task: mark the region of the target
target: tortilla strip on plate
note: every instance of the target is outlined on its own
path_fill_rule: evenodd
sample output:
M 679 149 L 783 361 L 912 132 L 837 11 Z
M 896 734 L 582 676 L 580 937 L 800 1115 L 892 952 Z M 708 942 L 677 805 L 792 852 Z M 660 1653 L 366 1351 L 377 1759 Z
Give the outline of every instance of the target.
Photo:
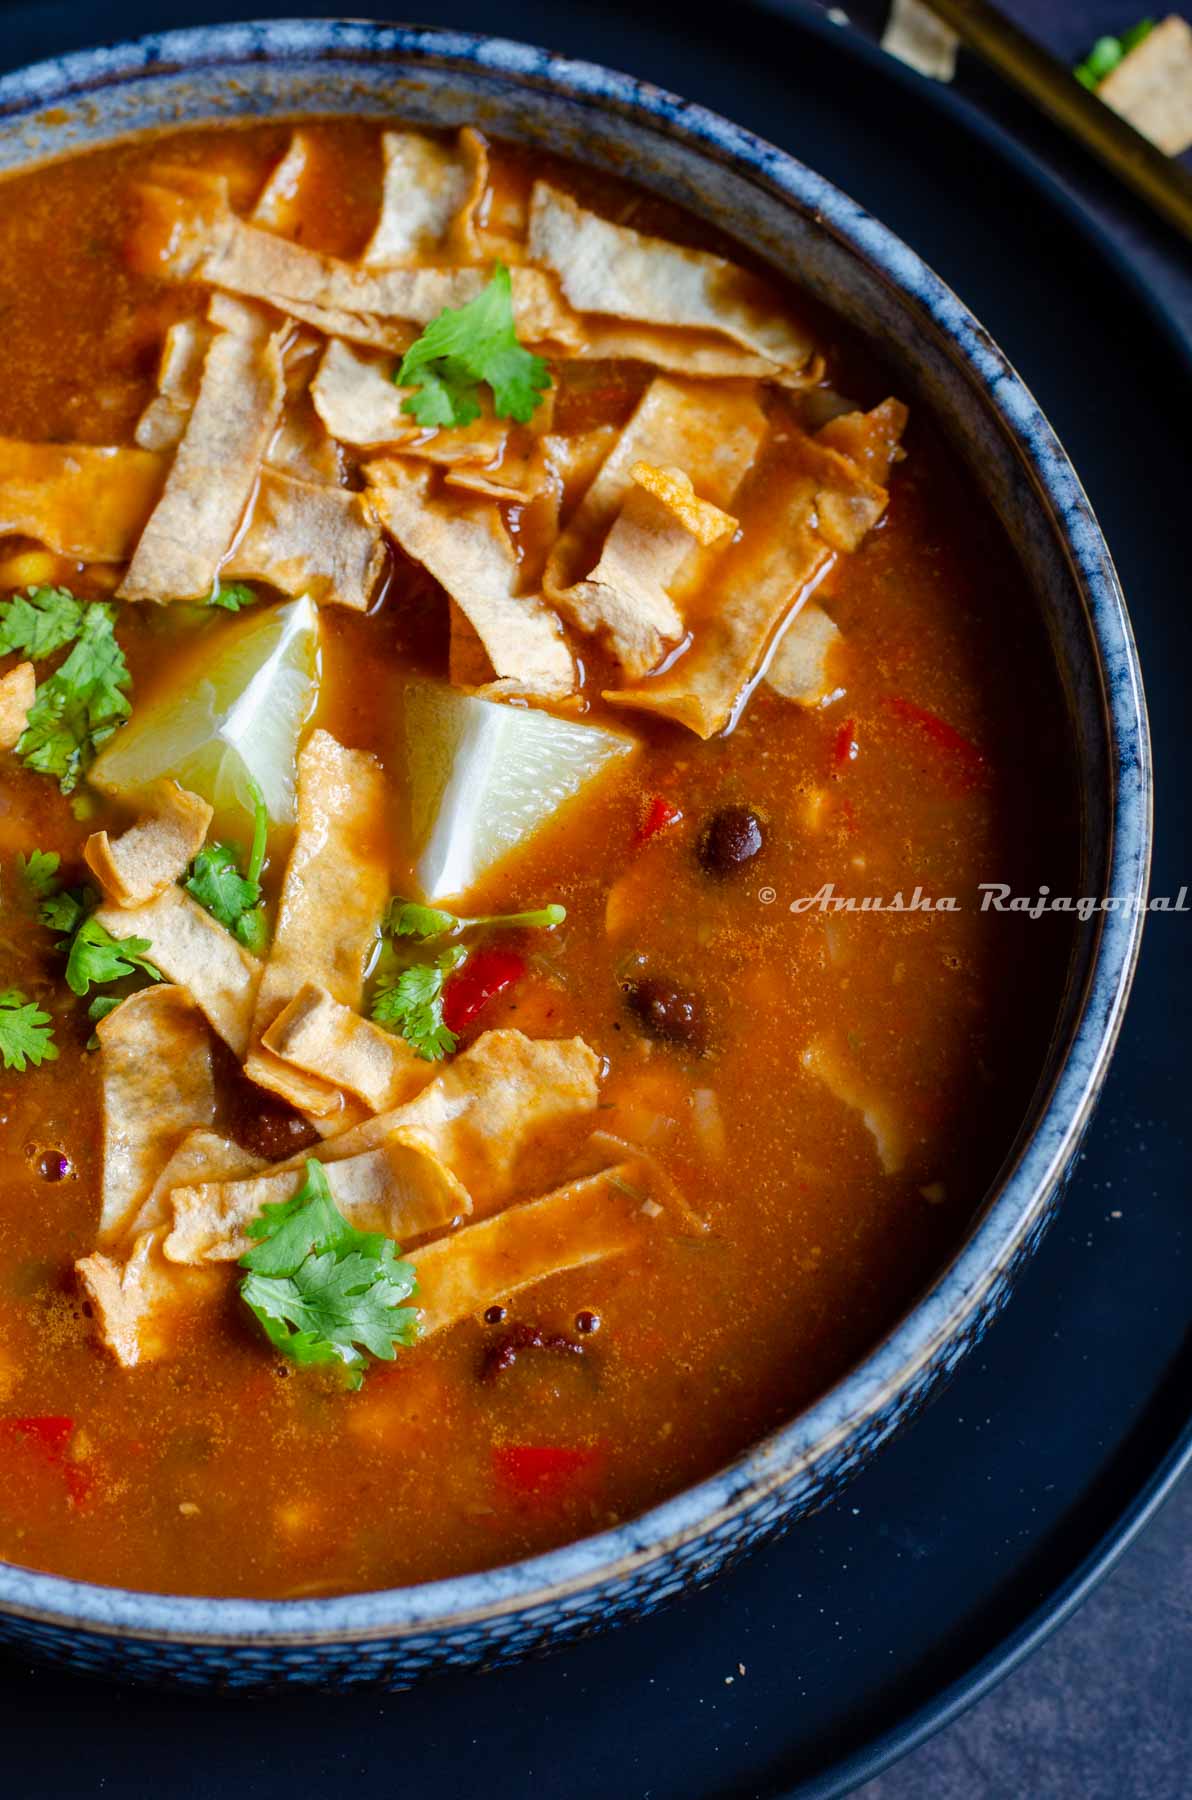
M 125 909 L 143 905 L 180 880 L 186 869 L 204 843 L 213 813 L 209 803 L 169 779 L 158 780 L 146 794 L 146 815 L 113 841 L 105 829 L 90 835 L 84 847 L 84 859 L 97 878 L 107 900 Z
M 500 458 L 510 429 L 505 421 L 483 416 L 467 426 L 427 430 L 402 408 L 412 390 L 394 386 L 392 362 L 362 355 L 339 339 L 330 340 L 311 386 L 311 399 L 331 437 L 357 448 L 372 449 L 397 446 L 405 453 L 444 463 L 463 461 L 490 463 Z
M 249 520 L 220 570 L 221 578 L 262 580 L 290 596 L 308 593 L 319 604 L 335 604 L 359 611 L 366 611 L 384 564 L 386 549 L 367 497 L 327 483 L 306 481 L 269 467 L 261 469 Z
M 36 679 L 33 662 L 21 662 L 0 676 L 0 751 L 14 748 L 25 730 L 28 713 L 34 702 L 36 691 Z
M 315 1118 L 339 1113 L 345 1104 L 340 1090 L 287 1064 L 261 1043 L 262 1035 L 308 982 L 320 983 L 339 1003 L 359 1009 L 363 991 L 363 969 L 389 892 L 385 778 L 379 762 L 367 752 L 345 749 L 326 730 L 314 730 L 298 756 L 296 829 L 284 877 L 273 941 L 258 989 L 245 1073 Z
M 383 1233 L 400 1241 L 423 1235 L 471 1212 L 471 1199 L 466 1189 L 425 1144 L 396 1132 L 380 1147 L 324 1164 L 327 1181 L 336 1207 L 359 1230 Z M 252 1242 L 245 1230 L 265 1205 L 289 1200 L 305 1183 L 305 1157 L 298 1168 L 269 1169 L 258 1175 L 192 1186 L 180 1185 L 172 1191 L 173 1225 L 163 1244 L 166 1258 L 177 1263 L 236 1261 Z
M 642 1158 L 579 1179 L 428 1244 L 414 1254 L 418 1285 L 415 1300 L 421 1314 L 420 1335 L 424 1338 L 483 1311 L 487 1305 L 547 1277 L 632 1249 L 653 1219 L 649 1189 L 651 1165 Z
M 56 552 L 83 562 L 119 563 L 127 560 L 159 500 L 169 461 L 155 452 L 139 448 L 28 442 L 0 437 L 0 535 L 19 534 L 32 538 Z
M 97 1024 L 103 1101 L 103 1148 L 100 1243 L 112 1243 L 135 1216 L 164 1166 L 185 1136 L 196 1127 L 209 1125 L 214 1117 L 215 1101 L 209 1034 L 192 998 L 179 986 L 158 985 L 133 994 Z
M 450 146 L 415 131 L 385 131 L 381 140 L 384 168 L 381 214 L 361 260 L 367 265 L 407 262 L 417 258 L 476 261 L 480 253 L 475 230 L 475 213 L 487 185 L 487 148 L 482 136 L 465 126 Z
M 680 468 L 660 468 L 638 461 L 630 470 L 632 485 L 605 540 L 600 559 L 587 578 L 561 593 L 558 602 L 579 629 L 605 637 L 627 676 L 636 680 L 659 663 L 667 642 L 676 642 L 683 634 L 683 620 L 667 590 L 680 576 L 693 554 L 732 535 L 738 520 L 695 495 L 689 478 Z
M 288 325 L 260 344 L 223 330 L 213 340 L 205 358 L 199 390 L 160 500 L 142 535 L 118 593 L 124 599 L 165 601 L 205 597 L 211 590 L 252 493 L 259 467 L 275 430 L 285 393 L 280 344 Z
M 390 1110 L 412 1097 L 432 1079 L 432 1065 L 418 1055 L 401 1039 L 335 999 L 325 988 L 314 982 L 307 983 L 261 1036 L 265 1048 L 296 1068 L 355 1095 L 375 1113 Z
M 716 563 L 705 610 L 685 619 L 693 641 L 663 674 L 632 687 L 604 691 L 609 703 L 657 712 L 672 717 L 706 739 L 724 728 L 759 670 L 783 622 L 800 607 L 840 554 L 855 550 L 885 509 L 887 494 L 856 462 L 818 439 L 791 433 L 757 472 L 739 502 L 741 533 Z
M 563 192 L 542 181 L 534 183 L 527 250 L 531 260 L 552 269 L 560 278 L 565 298 L 581 313 L 595 313 L 667 327 L 684 327 L 724 335 L 775 365 L 775 371 L 804 369 L 814 353 L 813 341 L 759 278 L 720 257 L 643 234 L 586 210 Z
M 831 676 L 832 656 L 843 635 L 824 609 L 814 601 L 808 600 L 784 632 L 766 668 L 766 682 L 779 694 L 802 705 L 814 707 L 838 690 Z
M 697 494 L 719 508 L 729 508 L 768 431 L 753 382 L 727 382 L 710 385 L 658 377 L 651 382 L 552 549 L 542 587 L 548 596 L 557 600 L 590 573 L 598 559 L 602 543 L 633 486 L 631 470 L 637 463 L 681 468 L 691 480 Z
M 395 458 L 369 462 L 364 472 L 386 528 L 405 552 L 429 571 L 461 608 L 477 632 L 497 674 L 515 691 L 560 697 L 575 689 L 575 668 L 558 619 L 537 596 L 516 594 L 519 572 L 516 554 L 496 503 L 462 497 L 454 503 L 430 494 L 432 470 Z
M 412 1101 L 356 1125 L 313 1152 L 326 1163 L 382 1145 L 397 1132 L 407 1142 L 418 1141 L 442 1160 L 463 1182 L 472 1195 L 487 1203 L 508 1196 L 522 1152 L 536 1133 L 559 1121 L 593 1111 L 598 1099 L 599 1058 L 580 1037 L 567 1040 L 530 1039 L 514 1028 L 484 1032 L 469 1049 L 456 1056 Z M 284 1166 L 298 1167 L 306 1157 L 296 1157 Z
M 150 959 L 171 980 L 187 990 L 214 1030 L 240 1059 L 247 1048 L 257 986 L 262 964 L 181 887 L 171 887 L 144 905 L 132 910 L 106 904 L 93 917 L 114 937 L 144 936 L 151 941 Z

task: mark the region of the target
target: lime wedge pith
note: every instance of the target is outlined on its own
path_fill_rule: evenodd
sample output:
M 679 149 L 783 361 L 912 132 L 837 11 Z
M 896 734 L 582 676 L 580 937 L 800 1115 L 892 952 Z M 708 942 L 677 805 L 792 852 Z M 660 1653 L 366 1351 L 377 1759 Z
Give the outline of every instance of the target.
M 295 764 L 299 737 L 317 699 L 319 675 L 318 614 L 307 596 L 283 605 L 250 613 L 212 636 L 197 656 L 185 659 L 168 683 L 158 688 L 110 741 L 91 768 L 91 780 L 104 791 L 125 794 L 142 788 L 159 777 L 170 776 L 210 801 L 221 821 L 252 810 L 250 782 L 258 786 L 274 824 L 292 823 L 295 811 Z

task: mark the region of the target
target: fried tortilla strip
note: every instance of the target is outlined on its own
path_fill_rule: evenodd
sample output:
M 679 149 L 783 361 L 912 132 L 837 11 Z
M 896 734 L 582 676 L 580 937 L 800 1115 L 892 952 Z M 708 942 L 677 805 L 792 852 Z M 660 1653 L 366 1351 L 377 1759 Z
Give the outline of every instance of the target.
M 711 386 L 659 377 L 652 381 L 552 549 L 543 583 L 546 596 L 558 600 L 593 571 L 604 541 L 634 485 L 631 472 L 636 464 L 681 468 L 688 476 L 698 497 L 721 509 L 730 507 L 766 436 L 767 426 L 753 382 L 724 382 Z
M 219 573 L 225 578 L 261 580 L 289 595 L 310 594 L 319 604 L 334 604 L 360 611 L 366 611 L 386 560 L 384 542 L 367 497 L 326 483 L 305 481 L 270 467 L 261 470 L 249 520 Z
M 1186 19 L 1172 13 L 1153 27 L 1097 86 L 1096 94 L 1167 155 L 1180 156 L 1192 143 L 1192 28 Z
M 904 1166 L 912 1146 L 908 1120 L 895 1109 L 887 1099 L 875 1092 L 853 1065 L 851 1057 L 829 1038 L 819 1038 L 802 1051 L 800 1059 L 803 1068 L 818 1078 L 841 1103 L 859 1113 L 874 1142 L 883 1171 L 888 1174 L 898 1173 Z
M 196 1128 L 183 1139 L 158 1176 L 132 1224 L 131 1231 L 136 1235 L 170 1225 L 172 1218 L 171 1194 L 176 1187 L 256 1174 L 268 1166 L 265 1160 L 247 1151 L 233 1139 L 208 1128 Z
M 342 1111 L 344 1097 L 334 1085 L 298 1071 L 262 1044 L 262 1037 L 286 1006 L 312 981 L 323 987 L 340 1003 L 358 1010 L 362 1001 L 364 964 L 389 892 L 385 778 L 379 762 L 368 753 L 343 748 L 326 730 L 314 730 L 298 757 L 297 824 L 282 887 L 274 938 L 257 995 L 245 1071 L 253 1081 L 278 1093 L 312 1117 L 325 1117 Z
M 392 362 L 361 354 L 335 338 L 327 346 L 311 388 L 312 402 L 331 437 L 360 449 L 399 447 L 404 453 L 447 464 L 459 462 L 494 463 L 501 455 L 508 436 L 507 422 L 485 416 L 466 426 L 427 430 L 401 408 L 413 390 L 394 386 Z
M 766 680 L 773 689 L 784 697 L 805 706 L 816 706 L 840 690 L 832 675 L 832 662 L 837 646 L 843 642 L 843 635 L 824 609 L 814 601 L 808 600 L 783 634 L 766 668 Z
M 36 692 L 36 678 L 32 662 L 24 662 L 16 665 L 0 677 L 0 751 L 14 748 L 25 730 L 28 713 L 33 704 Z
M 100 1244 L 112 1244 L 136 1215 L 159 1174 L 184 1137 L 195 1127 L 209 1125 L 214 1117 L 215 1101 L 209 1034 L 192 998 L 181 987 L 158 985 L 132 995 L 97 1024 L 103 1101 L 103 1148 Z
M 254 225 L 291 237 L 302 220 L 302 189 L 317 158 L 317 142 L 312 133 L 300 127 L 293 129 L 285 154 L 274 167 L 258 197 L 250 216 Z
M 171 779 L 158 780 L 146 794 L 147 814 L 113 841 L 105 829 L 91 835 L 84 846 L 84 858 L 99 882 L 106 900 L 122 908 L 140 907 L 180 880 L 205 840 L 212 816 L 212 806 Z
M 18 534 L 32 538 L 59 554 L 84 562 L 121 563 L 129 558 L 161 495 L 169 460 L 146 449 L 51 443 L 28 443 L 0 437 L 0 535 Z
M 381 215 L 361 260 L 367 265 L 409 262 L 416 260 L 477 261 L 480 256 L 474 217 L 487 185 L 487 146 L 475 130 L 464 127 L 450 146 L 415 131 L 385 131 L 381 139 L 384 167 Z
M 428 1244 L 414 1254 L 422 1339 L 483 1311 L 487 1306 L 543 1279 L 633 1249 L 662 1209 L 652 1197 L 649 1186 L 653 1166 L 645 1159 L 635 1159 L 577 1180 Z
M 218 332 L 207 351 L 199 390 L 159 502 L 143 532 L 118 593 L 124 599 L 164 601 L 205 597 L 211 590 L 252 493 L 263 458 L 277 426 L 285 391 L 280 345 L 288 326 L 260 343 L 228 331 Z
M 776 371 L 803 371 L 815 351 L 810 336 L 759 278 L 718 256 L 691 249 L 617 225 L 579 206 L 570 196 L 540 180 L 533 189 L 528 242 L 529 257 L 558 274 L 565 298 L 581 313 L 593 313 L 665 327 L 680 327 L 721 334 L 773 365 Z
M 406 1142 L 420 1142 L 459 1177 L 473 1196 L 488 1204 L 509 1195 L 520 1157 L 536 1136 L 558 1122 L 593 1111 L 598 1101 L 599 1058 L 581 1038 L 562 1040 L 530 1039 L 514 1028 L 485 1032 L 406 1104 L 362 1122 L 318 1147 L 314 1153 L 327 1163 L 383 1145 L 396 1133 Z M 294 1158 L 286 1167 L 299 1166 L 305 1158 Z
M 148 938 L 152 945 L 151 960 L 171 980 L 187 990 L 212 1027 L 239 1059 L 247 1050 L 261 963 L 182 888 L 172 886 L 143 906 L 131 910 L 107 904 L 93 916 L 114 937 L 121 939 L 135 935 Z
M 336 1207 L 359 1230 L 382 1233 L 403 1242 L 440 1228 L 471 1213 L 471 1201 L 466 1189 L 426 1145 L 399 1132 L 378 1148 L 325 1164 L 327 1180 Z M 284 1202 L 301 1188 L 305 1180 L 305 1158 L 297 1168 L 268 1170 L 256 1176 L 175 1188 L 171 1196 L 174 1223 L 163 1244 L 168 1260 L 185 1264 L 237 1260 L 251 1245 L 246 1230 L 265 1205 Z
M 731 537 L 738 520 L 695 494 L 690 478 L 680 468 L 662 468 L 640 461 L 630 468 L 631 486 L 606 540 L 598 563 L 587 578 L 558 596 L 565 615 L 581 630 L 604 637 L 630 680 L 644 675 L 660 661 L 666 644 L 675 642 L 683 635 L 683 619 L 667 590 L 678 579 L 695 552 Z
M 780 627 L 800 608 L 840 554 L 854 551 L 885 509 L 888 494 L 851 459 L 819 439 L 791 434 L 758 471 L 739 501 L 741 532 L 716 563 L 703 612 L 688 612 L 686 623 L 694 641 L 663 674 L 633 687 L 605 690 L 610 703 L 668 715 L 706 739 L 725 727 L 759 671 Z
M 209 326 L 200 319 L 183 319 L 172 324 L 167 331 L 159 364 L 157 382 L 158 392 L 142 413 L 134 432 L 135 443 L 148 450 L 161 451 L 175 448 L 183 435 L 199 389 L 203 364 L 212 336 Z
M 585 361 L 638 360 L 683 377 L 703 379 L 744 378 L 768 380 L 790 389 L 814 387 L 823 377 L 824 359 L 816 353 L 802 369 L 783 369 L 768 359 L 742 349 L 716 333 L 619 322 L 590 316 L 584 319 L 585 339 L 579 346 L 560 345 L 554 353 L 559 358 Z
M 399 353 L 410 346 L 417 334 L 417 327 L 305 304 L 291 298 L 285 302 L 284 313 L 292 319 L 311 328 L 323 337 L 335 337 Z M 251 312 L 262 318 L 276 317 L 278 309 L 265 303 L 241 299 L 232 294 L 218 290 L 212 294 L 208 307 L 208 319 L 229 329 L 240 329 L 237 319 Z
M 334 998 L 325 988 L 314 982 L 306 984 L 261 1036 L 264 1047 L 299 1070 L 357 1096 L 374 1113 L 389 1111 L 411 1098 L 431 1080 L 432 1065 L 416 1055 L 405 1042 Z
M 518 560 L 496 503 L 463 498 L 450 501 L 431 493 L 432 471 L 395 458 L 367 463 L 364 473 L 386 528 L 405 552 L 427 569 L 461 608 L 477 632 L 498 678 L 509 684 L 509 691 L 556 697 L 573 692 L 576 671 L 557 616 L 536 596 L 517 594 Z

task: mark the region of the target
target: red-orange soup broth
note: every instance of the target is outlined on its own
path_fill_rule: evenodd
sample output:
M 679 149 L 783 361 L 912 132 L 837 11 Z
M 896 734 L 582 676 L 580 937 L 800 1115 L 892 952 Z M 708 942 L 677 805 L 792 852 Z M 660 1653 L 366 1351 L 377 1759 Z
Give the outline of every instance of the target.
M 38 1003 L 51 1018 L 58 1059 L 0 1073 L 0 1557 L 78 1578 L 177 1593 L 302 1596 L 424 1580 L 517 1559 L 613 1525 L 712 1471 L 816 1397 L 890 1327 L 959 1243 L 1022 1120 L 1056 1015 L 1069 945 L 1065 921 L 981 910 L 981 882 L 1070 893 L 1077 847 L 1065 707 L 1022 569 L 946 441 L 914 402 L 882 514 L 852 554 L 827 559 L 813 597 L 838 628 L 831 693 L 799 705 L 753 669 L 729 730 L 702 737 L 675 719 L 609 702 L 608 641 L 576 643 L 583 681 L 571 697 L 534 701 L 556 716 L 629 734 L 638 748 L 467 890 L 469 917 L 563 905 L 565 922 L 482 936 L 470 955 L 502 953 L 517 977 L 457 1013 L 460 1051 L 488 1029 L 586 1041 L 601 1064 L 597 1105 L 524 1146 L 509 1205 L 557 1187 L 596 1130 L 614 1134 L 649 1156 L 699 1228 L 678 1229 L 667 1212 L 627 1250 L 486 1299 L 472 1316 L 368 1366 L 356 1391 L 326 1367 L 304 1368 L 271 1346 L 244 1302 L 234 1261 L 175 1319 L 166 1352 L 127 1366 L 105 1349 L 73 1266 L 96 1248 L 103 1173 L 103 1064 L 87 1005 L 64 984 L 64 954 L 23 887 L 17 857 L 56 851 L 67 885 L 90 880 L 82 849 L 94 832 L 126 828 L 136 809 L 82 782 L 69 796 L 16 749 L 0 758 L 0 852 L 4 900 L 2 985 Z M 203 316 L 211 287 L 162 275 L 139 237 L 137 182 L 163 165 L 228 176 L 231 207 L 246 215 L 290 138 L 272 125 L 141 141 L 9 178 L 0 188 L 0 295 L 8 352 L 0 424 L 5 440 L 132 446 L 171 323 Z M 388 893 L 413 897 L 413 856 L 402 799 L 403 692 L 410 675 L 447 682 L 451 625 L 442 584 L 390 542 L 368 611 L 323 605 L 317 727 L 380 760 L 392 793 L 384 847 Z M 112 600 L 122 568 L 79 561 L 18 533 L 0 543 L 0 593 L 46 584 L 113 605 L 134 721 L 188 658 L 241 623 L 224 612 Z M 380 127 L 320 122 L 290 237 L 308 249 L 354 264 L 372 235 L 382 197 Z M 486 215 L 514 233 L 532 181 L 544 177 L 617 224 L 746 261 L 742 251 L 632 188 L 499 144 L 490 147 Z M 798 445 L 834 411 L 825 394 L 871 410 L 892 390 L 880 366 L 796 295 L 784 299 L 811 328 L 824 363 L 810 384 L 766 393 L 766 420 Z M 317 1145 L 318 1130 L 217 1047 L 215 1128 L 270 1164 Z M 644 361 L 548 358 L 556 434 L 625 426 L 656 371 Z M 817 898 L 829 884 L 837 897 L 954 896 L 956 910 L 835 910 Z M 539 512 L 501 503 L 526 568 L 547 555 Z M 274 830 L 263 878 L 265 912 L 275 921 L 290 840 Z M 360 491 L 365 453 L 347 448 L 339 482 Z M 692 603 L 693 632 L 718 601 L 714 582 Z M 146 982 L 137 974 L 102 990 L 120 997 Z M 282 601 L 264 582 L 256 608 Z

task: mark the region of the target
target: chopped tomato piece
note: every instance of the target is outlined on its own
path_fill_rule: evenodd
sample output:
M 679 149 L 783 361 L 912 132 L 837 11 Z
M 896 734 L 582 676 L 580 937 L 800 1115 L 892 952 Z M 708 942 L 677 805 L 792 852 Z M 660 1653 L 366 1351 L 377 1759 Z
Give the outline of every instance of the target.
M 912 728 L 941 754 L 942 765 L 953 773 L 963 788 L 970 789 L 982 785 L 988 776 L 988 764 L 984 752 L 938 715 L 902 697 L 890 697 L 884 703 L 887 711 Z
M 663 795 L 655 795 L 651 799 L 641 824 L 634 835 L 633 842 L 635 847 L 640 846 L 673 824 L 682 820 L 683 812 Z
M 71 1417 L 50 1415 L 0 1420 L 0 1431 L 36 1451 L 45 1465 L 61 1470 L 68 1495 L 77 1504 L 85 1500 L 92 1488 L 92 1479 L 83 1467 L 66 1459 L 66 1453 L 76 1423 Z
M 459 971 L 448 980 L 443 989 L 443 1019 L 448 1028 L 456 1034 L 462 1032 L 491 1000 L 526 974 L 526 960 L 516 952 L 494 948 L 473 953 Z
M 603 1458 L 600 1448 L 581 1448 L 547 1445 L 513 1445 L 493 1448 L 494 1471 L 502 1485 L 523 1498 L 551 1498 L 563 1493 L 579 1474 L 593 1471 Z

